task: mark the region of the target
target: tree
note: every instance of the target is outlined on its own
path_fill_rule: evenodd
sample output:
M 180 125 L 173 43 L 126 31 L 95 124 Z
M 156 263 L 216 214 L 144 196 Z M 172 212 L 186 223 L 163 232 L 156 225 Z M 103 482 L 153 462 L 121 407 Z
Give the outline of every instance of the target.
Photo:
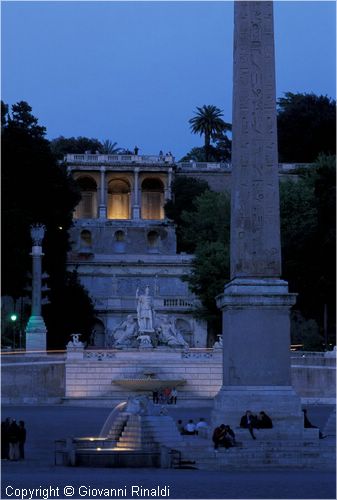
M 221 311 L 217 308 L 215 297 L 223 291 L 224 284 L 229 278 L 229 254 L 230 200 L 228 193 L 218 193 L 210 191 L 206 191 L 197 197 L 194 203 L 195 210 L 190 212 L 184 211 L 181 216 L 184 223 L 182 231 L 183 242 L 188 246 L 195 248 L 195 256 L 192 262 L 191 273 L 184 277 L 193 293 L 195 293 L 201 302 L 201 306 L 195 311 L 195 315 L 208 321 L 208 344 L 213 345 L 217 334 L 221 333 Z
M 179 162 L 188 162 L 192 160 L 192 161 L 197 162 L 206 162 L 205 148 L 203 147 L 193 147 L 188 153 L 179 160 Z
M 196 179 L 186 176 L 176 176 L 172 184 L 172 199 L 167 201 L 165 205 L 165 213 L 168 218 L 174 221 L 176 225 L 177 245 L 177 251 L 191 253 L 195 250 L 195 244 L 191 241 L 187 241 L 182 238 L 182 232 L 185 224 L 182 218 L 183 211 L 188 212 L 195 210 L 195 206 L 194 203 L 197 197 L 209 189 L 209 186 L 207 182 Z
M 209 161 L 210 153 L 210 145 L 212 137 L 217 136 L 215 135 L 226 131 L 231 130 L 231 125 L 227 123 L 222 120 L 223 113 L 220 109 L 213 105 L 204 105 L 201 107 L 197 107 L 196 115 L 188 121 L 191 125 L 191 131 L 196 134 L 204 135 L 204 143 L 205 155 L 206 161 Z
M 318 96 L 312 93 L 308 94 L 286 92 L 284 97 L 278 99 L 277 103 L 278 107 L 278 114 L 277 118 L 278 132 L 279 162 L 297 162 L 310 163 L 315 161 L 320 153 L 336 155 L 336 101 L 331 99 L 326 96 Z
M 282 256 L 283 277 L 289 282 L 290 291 L 299 293 L 295 308 L 300 311 L 305 318 L 315 320 L 323 333 L 323 318 L 324 304 L 328 305 L 329 321 L 328 326 L 332 336 L 335 324 L 335 317 L 336 303 L 335 299 L 336 241 L 335 157 L 329 156 L 320 156 L 315 165 L 308 169 L 303 169 L 298 180 L 294 182 L 289 180 L 281 183 L 280 192 Z
M 58 160 L 62 160 L 66 154 L 83 154 L 87 151 L 94 153 L 97 151 L 101 152 L 103 147 L 101 143 L 98 139 L 82 137 L 82 136 L 76 138 L 74 137 L 66 138 L 62 136 L 56 138 L 51 141 L 50 146 L 51 150 Z
M 203 147 L 195 147 L 190 150 L 185 156 L 180 159 L 180 162 L 188 162 L 191 160 L 197 162 L 204 162 L 208 161 L 215 162 L 229 162 L 231 158 L 231 141 L 225 134 L 221 133 L 214 136 L 213 140 L 216 145 L 210 145 L 208 149 L 208 160 L 206 159 L 205 148 Z
M 65 326 L 65 318 L 62 324 L 62 298 L 67 290 L 66 267 L 67 252 L 70 247 L 68 230 L 72 223 L 73 210 L 80 200 L 80 193 L 76 183 L 68 173 L 65 166 L 58 164 L 50 149 L 49 143 L 45 138 L 45 128 L 38 125 L 38 120 L 31 114 L 32 108 L 23 101 L 12 106 L 12 113 L 3 113 L 2 144 L 2 241 L 4 242 L 2 256 L 2 294 L 11 296 L 16 299 L 26 294 L 27 273 L 31 271 L 31 250 L 30 225 L 39 222 L 46 225 L 46 234 L 43 243 L 43 268 L 50 276 L 49 282 L 51 301 L 46 318 L 48 333 L 48 345 L 63 347 L 60 325 Z M 57 329 L 55 322 L 48 318 L 60 316 Z M 7 109 L 5 103 L 1 109 Z
M 100 152 L 103 154 L 110 154 L 108 155 L 118 154 L 121 150 L 121 148 L 117 148 L 117 142 L 113 142 L 108 139 L 102 143 L 102 146 Z
M 85 288 L 79 281 L 77 271 L 65 273 L 64 282 L 59 288 L 55 288 L 51 296 L 51 301 L 49 305 L 45 306 L 45 311 L 44 315 L 47 325 L 53 325 L 53 331 L 59 333 L 50 337 L 48 343 L 49 348 L 53 349 L 58 348 L 63 348 L 70 339 L 70 335 L 74 333 L 81 333 L 81 341 L 88 343 L 95 321 L 94 305 Z M 55 301 L 58 307 L 53 306 Z

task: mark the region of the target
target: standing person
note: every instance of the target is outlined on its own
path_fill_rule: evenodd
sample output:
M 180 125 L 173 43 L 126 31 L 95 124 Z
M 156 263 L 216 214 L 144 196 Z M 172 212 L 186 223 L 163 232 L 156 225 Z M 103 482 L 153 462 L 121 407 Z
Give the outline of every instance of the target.
M 139 150 L 139 149 L 136 145 L 134 148 L 134 155 L 136 155 L 137 157 Z
M 14 418 L 9 427 L 9 434 L 8 438 L 9 442 L 9 460 L 16 461 L 19 459 L 19 428 L 17 424 L 15 419 Z
M 1 424 L 1 458 L 5 460 L 9 460 L 9 427 L 11 423 L 11 419 L 10 418 L 6 418 Z
M 24 448 L 26 440 L 26 430 L 24 421 L 20 420 L 19 423 L 18 439 L 19 449 L 19 457 L 22 461 L 25 457 L 24 452 Z
M 154 404 L 158 404 L 159 402 L 159 391 L 156 389 L 155 389 L 152 394 L 153 402 Z
M 167 387 L 163 389 L 164 397 L 164 401 L 167 405 L 168 404 L 171 402 L 171 388 Z
M 177 397 L 178 393 L 176 388 L 174 386 L 171 392 L 171 402 L 172 404 L 176 404 L 177 402 Z

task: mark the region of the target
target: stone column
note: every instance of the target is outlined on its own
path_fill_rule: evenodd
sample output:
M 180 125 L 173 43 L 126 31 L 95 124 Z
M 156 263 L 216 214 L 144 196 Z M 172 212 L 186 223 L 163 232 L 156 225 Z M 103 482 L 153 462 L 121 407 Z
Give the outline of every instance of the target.
M 135 219 L 140 219 L 140 215 L 139 194 L 139 167 L 135 167 L 134 172 L 134 188 L 133 199 L 132 214 L 132 218 Z
M 106 219 L 107 217 L 106 195 L 105 174 L 105 167 L 101 167 L 100 170 L 100 196 L 99 211 L 98 215 L 100 219 L 101 218 Z
M 171 193 L 172 175 L 172 171 L 173 171 L 171 167 L 168 169 L 168 173 L 167 186 L 165 190 L 165 200 L 171 199 L 172 193 Z
M 217 303 L 223 312 L 223 385 L 215 400 L 213 415 L 214 424 L 224 422 L 234 426 L 239 425 L 240 418 L 247 409 L 256 412 L 263 410 L 270 414 L 278 427 L 290 432 L 302 433 L 303 419 L 300 409 L 300 402 L 291 385 L 290 366 L 290 308 L 295 302 L 296 294 L 289 294 L 287 282 L 280 279 L 281 265 L 276 110 L 273 11 L 272 1 L 235 1 L 234 6 L 233 135 L 232 154 L 231 223 L 230 255 L 231 259 L 231 280 L 217 299 Z
M 46 351 L 46 337 L 47 331 L 41 312 L 41 287 L 42 275 L 41 271 L 43 254 L 42 249 L 42 243 L 45 231 L 45 225 L 37 224 L 31 227 L 31 235 L 33 242 L 32 251 L 31 255 L 33 260 L 32 269 L 32 307 L 31 314 L 26 329 L 26 351 Z

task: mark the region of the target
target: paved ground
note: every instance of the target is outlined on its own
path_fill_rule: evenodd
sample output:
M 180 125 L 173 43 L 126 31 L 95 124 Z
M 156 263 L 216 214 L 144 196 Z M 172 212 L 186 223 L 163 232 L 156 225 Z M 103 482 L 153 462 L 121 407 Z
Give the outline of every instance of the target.
M 60 406 L 22 406 L 2 408 L 2 419 L 8 416 L 25 420 L 28 431 L 28 438 L 26 446 L 26 460 L 22 462 L 2 462 L 2 498 L 20 498 L 24 492 L 23 488 L 34 488 L 38 490 L 30 498 L 141 498 L 149 498 L 148 494 L 132 496 L 132 485 L 145 488 L 169 488 L 169 498 L 180 499 L 202 498 L 207 499 L 336 499 L 335 472 L 329 471 L 274 470 L 270 471 L 229 471 L 219 472 L 192 470 L 136 469 L 99 469 L 54 467 L 54 440 L 68 436 L 84 436 L 97 435 L 110 411 L 106 408 L 79 408 Z M 190 418 L 209 417 L 209 409 L 192 409 L 182 408 L 169 407 L 170 412 L 175 419 L 181 418 L 185 421 Z M 323 427 L 333 407 L 329 406 L 312 407 L 307 405 L 309 418 L 314 424 Z M 120 488 L 120 495 L 112 491 L 108 496 L 104 495 L 104 489 Z M 63 491 L 66 485 L 74 487 L 74 493 L 71 497 L 66 495 L 70 490 Z M 164 498 L 164 489 L 157 497 Z M 43 490 L 38 488 L 54 488 L 54 492 L 50 490 Z

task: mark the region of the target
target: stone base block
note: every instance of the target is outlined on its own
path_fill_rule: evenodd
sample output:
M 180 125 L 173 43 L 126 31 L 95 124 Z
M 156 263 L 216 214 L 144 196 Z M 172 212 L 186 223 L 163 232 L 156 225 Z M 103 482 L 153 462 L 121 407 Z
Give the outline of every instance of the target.
M 100 219 L 106 219 L 107 217 L 107 209 L 106 205 L 99 205 L 98 215 Z
M 26 351 L 32 352 L 33 351 L 46 351 L 46 339 L 47 329 L 42 316 L 30 316 L 26 329 Z
M 303 433 L 303 414 L 301 410 L 301 403 L 300 399 L 291 386 L 247 386 L 229 387 L 223 386 L 217 395 L 214 400 L 214 407 L 212 413 L 212 424 L 214 427 L 222 423 L 230 425 L 233 429 L 239 426 L 241 417 L 249 410 L 256 414 L 264 410 L 271 418 L 273 422 L 275 431 L 281 432 L 285 434 L 301 436 Z

